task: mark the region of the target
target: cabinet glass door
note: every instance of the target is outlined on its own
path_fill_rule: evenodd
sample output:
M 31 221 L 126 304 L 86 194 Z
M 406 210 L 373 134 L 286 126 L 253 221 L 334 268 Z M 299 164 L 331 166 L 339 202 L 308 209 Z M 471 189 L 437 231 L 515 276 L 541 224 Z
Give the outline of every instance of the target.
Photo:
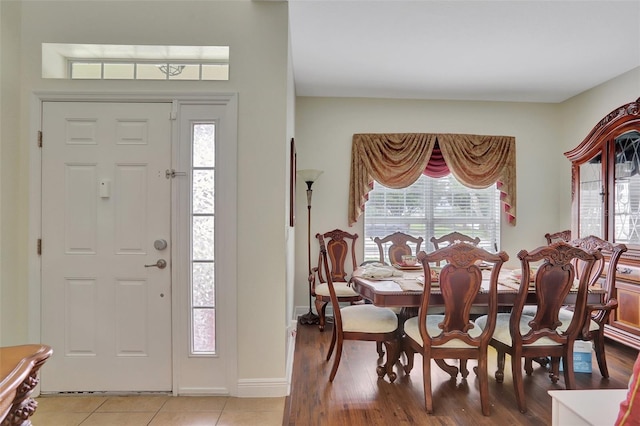
M 580 237 L 584 237 L 590 235 L 594 235 L 603 238 L 604 228 L 604 216 L 603 212 L 604 206 L 604 187 L 602 178 L 603 174 L 602 169 L 602 154 L 599 154 L 591 160 L 581 165 L 579 174 L 580 180 L 579 186 L 580 190 L 579 199 L 579 204 L 580 216 L 579 221 Z
M 614 239 L 615 243 L 640 244 L 640 132 L 632 131 L 623 134 L 615 139 L 614 200 L 614 226 L 615 232 Z

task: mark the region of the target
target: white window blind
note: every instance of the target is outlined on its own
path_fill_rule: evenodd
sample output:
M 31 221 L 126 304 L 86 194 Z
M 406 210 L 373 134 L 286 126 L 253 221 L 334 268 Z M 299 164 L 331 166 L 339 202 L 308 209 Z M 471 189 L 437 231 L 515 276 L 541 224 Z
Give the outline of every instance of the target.
M 480 246 L 490 251 L 497 251 L 500 244 L 500 194 L 494 185 L 488 188 L 479 190 L 465 187 L 451 175 L 436 179 L 423 175 L 411 186 L 401 189 L 390 189 L 376 182 L 365 205 L 364 222 L 364 261 L 379 259 L 378 248 L 372 240 L 376 237 L 383 237 L 397 231 L 424 238 L 422 249 L 426 251 L 433 251 L 433 244 L 429 241 L 432 236 L 439 237 L 450 232 L 457 231 L 473 237 L 480 237 Z

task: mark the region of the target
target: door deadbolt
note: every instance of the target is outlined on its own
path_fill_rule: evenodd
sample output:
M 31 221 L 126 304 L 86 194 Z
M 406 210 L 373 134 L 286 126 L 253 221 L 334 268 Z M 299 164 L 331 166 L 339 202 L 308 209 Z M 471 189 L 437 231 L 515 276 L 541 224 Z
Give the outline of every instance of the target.
M 160 269 L 163 269 L 167 266 L 167 262 L 163 259 L 159 259 L 155 264 L 145 265 L 143 265 L 147 268 L 148 267 L 156 267 Z
M 167 248 L 167 241 L 163 239 L 158 239 L 154 241 L 154 248 L 157 250 L 163 250 Z

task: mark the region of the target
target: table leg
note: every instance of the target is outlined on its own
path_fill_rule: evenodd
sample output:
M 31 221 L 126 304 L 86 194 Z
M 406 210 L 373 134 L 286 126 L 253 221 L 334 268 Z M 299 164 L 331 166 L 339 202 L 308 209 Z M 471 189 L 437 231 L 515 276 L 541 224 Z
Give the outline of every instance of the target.
M 398 339 L 396 339 L 392 341 L 385 341 L 384 343 L 387 353 L 387 360 L 385 364 L 377 367 L 377 373 L 380 378 L 382 378 L 386 375 L 388 376 L 391 383 L 395 381 L 398 375 L 393 371 L 393 367 L 399 359 L 400 353 L 400 343 Z

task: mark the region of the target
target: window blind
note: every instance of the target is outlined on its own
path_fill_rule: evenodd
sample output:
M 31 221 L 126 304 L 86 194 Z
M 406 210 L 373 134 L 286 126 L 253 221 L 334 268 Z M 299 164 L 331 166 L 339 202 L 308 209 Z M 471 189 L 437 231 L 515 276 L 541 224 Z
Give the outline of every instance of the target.
M 500 245 L 500 194 L 495 186 L 483 189 L 472 189 L 464 186 L 451 175 L 436 179 L 423 175 L 409 187 L 398 189 L 388 188 L 376 182 L 365 205 L 364 220 L 364 261 L 380 259 L 376 244 L 372 241 L 376 237 L 383 237 L 394 232 L 401 232 L 418 237 L 422 236 L 424 240 L 422 250 L 433 251 L 433 246 L 429 239 L 433 236 L 439 237 L 450 232 L 457 231 L 473 237 L 480 237 L 481 241 L 480 246 L 490 251 L 496 251 Z

